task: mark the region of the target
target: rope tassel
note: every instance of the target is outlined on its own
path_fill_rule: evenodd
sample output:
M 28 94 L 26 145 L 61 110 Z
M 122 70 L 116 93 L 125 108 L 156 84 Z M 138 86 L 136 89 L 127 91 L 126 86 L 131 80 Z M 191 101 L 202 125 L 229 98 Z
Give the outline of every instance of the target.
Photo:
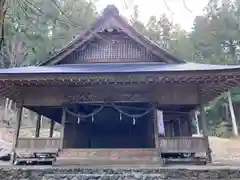
M 136 123 L 136 119 L 137 118 L 133 117 L 133 125 L 137 124 Z
M 81 119 L 79 115 L 78 117 L 78 119 L 77 123 L 80 124 Z

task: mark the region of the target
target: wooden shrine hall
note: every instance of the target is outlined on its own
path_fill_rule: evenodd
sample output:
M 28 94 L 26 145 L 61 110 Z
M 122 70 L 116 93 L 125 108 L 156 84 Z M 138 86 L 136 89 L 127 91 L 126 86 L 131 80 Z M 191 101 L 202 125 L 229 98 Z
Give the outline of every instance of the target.
M 104 11 L 102 15 L 95 24 L 49 59 L 38 66 L 20 67 L 0 70 L 0 84 L 1 88 L 0 95 L 14 100 L 18 105 L 16 134 L 13 151 L 13 162 L 22 158 L 19 154 L 26 153 L 34 154 L 53 153 L 52 160 L 54 165 L 70 165 L 74 164 L 85 165 L 97 164 L 102 165 L 136 164 L 141 165 L 161 165 L 170 160 L 184 160 L 201 161 L 211 163 L 211 151 L 209 147 L 207 124 L 204 108 L 205 104 L 229 89 L 239 85 L 240 75 L 240 66 L 225 66 L 188 63 L 173 56 L 155 44 L 132 28 L 127 21 L 120 16 L 118 11 L 115 7 L 110 5 Z M 52 137 L 53 123 L 52 123 L 49 138 L 37 137 L 29 138 L 19 137 L 19 132 L 23 107 L 31 110 L 56 122 L 61 124 L 60 138 Z M 200 118 L 203 131 L 203 137 L 192 137 L 190 113 L 197 108 L 200 108 Z M 36 155 L 32 158 L 37 159 Z

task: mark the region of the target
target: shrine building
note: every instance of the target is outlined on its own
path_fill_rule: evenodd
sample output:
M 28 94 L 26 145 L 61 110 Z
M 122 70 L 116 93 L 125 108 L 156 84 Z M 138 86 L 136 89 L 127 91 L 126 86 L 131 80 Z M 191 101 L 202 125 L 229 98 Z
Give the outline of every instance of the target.
M 56 155 L 51 156 L 51 160 L 54 165 L 117 165 L 121 164 L 155 165 L 160 166 L 169 161 L 189 161 L 211 163 L 211 151 L 209 147 L 207 122 L 205 116 L 204 105 L 231 88 L 239 86 L 240 74 L 240 66 L 215 65 L 190 63 L 175 57 L 135 30 L 125 19 L 121 17 L 116 7 L 110 5 L 104 11 L 94 25 L 63 48 L 56 54 L 38 66 L 20 67 L 0 70 L 0 96 L 11 99 L 18 104 L 16 135 L 13 150 L 13 162 L 29 158 L 33 160 L 39 160 L 38 154 L 50 153 Z M 23 107 L 35 112 L 40 116 L 48 117 L 52 121 L 48 138 L 39 137 L 40 117 L 37 122 L 36 137 L 19 137 L 19 131 L 21 127 L 22 113 Z M 200 121 L 203 131 L 203 137 L 192 137 L 191 114 L 196 108 L 200 108 Z M 55 123 L 61 124 L 60 137 L 52 137 Z M 25 157 L 19 154 L 32 154 Z

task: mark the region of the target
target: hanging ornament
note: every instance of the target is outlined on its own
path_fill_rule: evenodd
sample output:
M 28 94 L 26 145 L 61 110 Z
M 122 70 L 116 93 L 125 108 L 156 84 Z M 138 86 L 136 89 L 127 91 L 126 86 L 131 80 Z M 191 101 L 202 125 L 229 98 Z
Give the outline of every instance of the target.
M 133 117 L 133 125 L 137 124 L 136 123 L 136 119 L 137 118 Z
M 94 121 L 94 116 L 92 114 L 92 124 Z
M 120 122 L 122 119 L 122 113 L 120 113 Z
M 79 114 L 78 116 L 78 120 L 77 122 L 79 125 L 81 120 Z

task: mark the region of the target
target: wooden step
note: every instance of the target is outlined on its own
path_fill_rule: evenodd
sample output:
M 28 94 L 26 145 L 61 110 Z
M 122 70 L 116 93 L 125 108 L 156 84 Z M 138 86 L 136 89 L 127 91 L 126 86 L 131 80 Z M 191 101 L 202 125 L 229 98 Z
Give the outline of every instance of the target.
M 102 165 L 117 164 L 121 165 L 126 164 L 126 165 L 133 164 L 160 164 L 160 160 L 155 149 L 65 149 L 61 151 L 56 159 L 55 165 L 74 165 L 78 164 L 85 165 Z

